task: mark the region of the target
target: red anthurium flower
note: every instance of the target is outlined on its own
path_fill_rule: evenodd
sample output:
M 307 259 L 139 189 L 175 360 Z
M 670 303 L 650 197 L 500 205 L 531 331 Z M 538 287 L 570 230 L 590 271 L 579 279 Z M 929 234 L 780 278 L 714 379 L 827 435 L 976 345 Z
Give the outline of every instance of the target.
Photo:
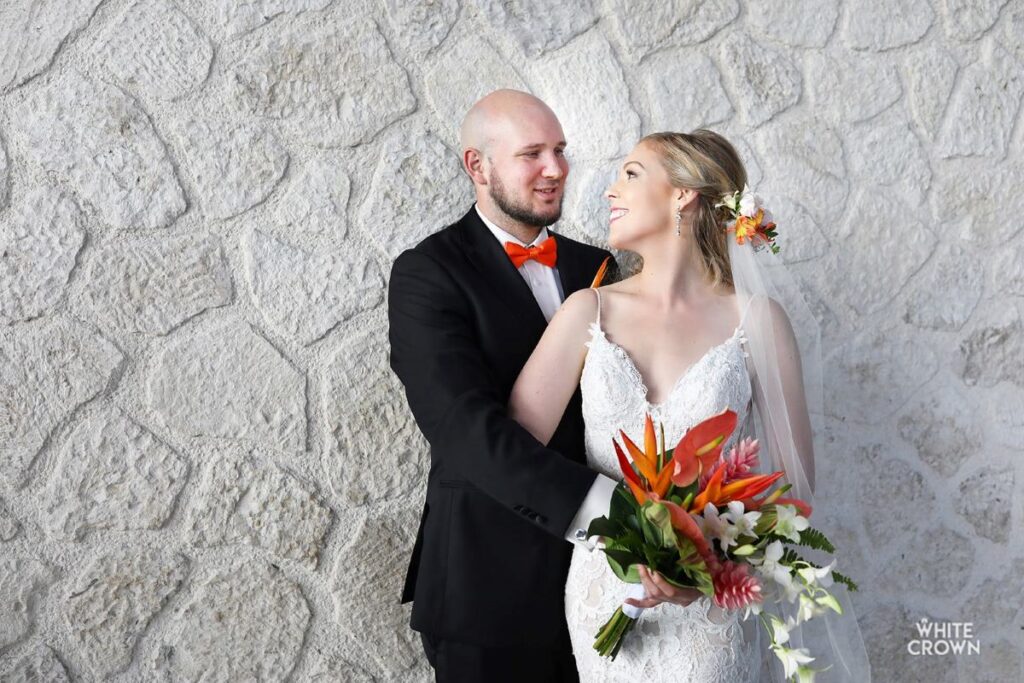
M 722 446 L 735 429 L 737 421 L 737 414 L 728 408 L 719 414 L 705 420 L 688 430 L 674 450 L 673 457 L 674 469 L 671 481 L 678 486 L 686 487 L 696 480 L 702 470 L 712 467 L 721 455 Z

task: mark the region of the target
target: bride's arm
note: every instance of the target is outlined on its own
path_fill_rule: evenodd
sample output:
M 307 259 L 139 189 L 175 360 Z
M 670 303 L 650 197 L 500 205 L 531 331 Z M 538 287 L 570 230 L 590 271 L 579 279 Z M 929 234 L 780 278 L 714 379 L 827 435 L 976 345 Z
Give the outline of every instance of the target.
M 769 308 L 776 349 L 764 351 L 770 355 L 765 361 L 779 372 L 778 386 L 783 396 L 766 396 L 766 388 L 752 368 L 751 375 L 754 402 L 765 430 L 768 410 L 787 419 L 781 421 L 788 424 L 791 435 L 791 447 L 795 449 L 809 487 L 813 494 L 815 483 L 815 472 L 812 430 L 804 390 L 803 372 L 797 340 L 790 321 L 784 309 L 775 301 L 771 299 Z M 776 453 L 790 441 L 786 428 L 765 435 L 769 447 Z M 792 473 L 787 472 L 787 479 L 791 479 Z
M 515 420 L 544 445 L 548 444 L 561 420 L 565 410 L 579 383 L 587 350 L 585 343 L 588 339 L 588 324 L 596 317 L 597 301 L 594 293 L 586 288 L 573 293 L 565 300 L 550 321 L 541 339 L 517 378 L 510 395 L 508 409 L 509 416 Z

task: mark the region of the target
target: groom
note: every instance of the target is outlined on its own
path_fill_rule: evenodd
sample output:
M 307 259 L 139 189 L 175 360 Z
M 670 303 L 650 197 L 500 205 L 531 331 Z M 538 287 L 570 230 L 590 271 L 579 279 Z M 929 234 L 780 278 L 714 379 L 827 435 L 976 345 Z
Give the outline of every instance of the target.
M 564 588 L 573 546 L 593 518 L 607 514 L 615 481 L 585 467 L 580 391 L 576 392 L 547 448 L 506 414 L 506 403 L 517 376 L 565 296 L 589 286 L 608 252 L 546 230 L 559 219 L 568 168 L 562 127 L 549 107 L 531 94 L 499 89 L 477 102 L 466 115 L 460 130 L 463 167 L 475 186 L 476 204 L 459 220 L 397 256 L 390 275 L 388 306 L 391 367 L 403 384 L 414 419 L 432 447 L 426 499 L 401 601 L 414 601 L 410 626 L 421 633 L 424 649 L 439 681 L 578 681 L 564 614 Z
M 440 681 L 578 681 L 564 614 L 564 588 L 576 529 L 607 513 L 613 481 L 585 467 L 580 395 L 577 389 L 547 449 L 505 414 L 511 387 L 564 297 L 588 285 L 609 253 L 546 230 L 559 219 L 568 168 L 562 127 L 547 105 L 527 93 L 499 89 L 480 100 L 467 113 L 460 129 L 463 167 L 475 186 L 476 203 L 461 219 L 399 255 L 391 271 L 388 297 L 390 364 L 403 384 L 415 420 L 431 446 L 431 461 L 426 500 L 401 602 L 414 601 L 410 626 L 421 633 L 425 652 Z

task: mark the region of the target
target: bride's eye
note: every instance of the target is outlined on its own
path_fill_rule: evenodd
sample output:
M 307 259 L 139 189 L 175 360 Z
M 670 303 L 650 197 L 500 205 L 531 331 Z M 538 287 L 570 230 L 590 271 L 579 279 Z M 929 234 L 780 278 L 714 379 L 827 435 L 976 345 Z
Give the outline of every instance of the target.
M 634 172 L 630 171 L 626 171 L 626 174 L 627 178 L 630 178 L 635 176 L 636 175 Z

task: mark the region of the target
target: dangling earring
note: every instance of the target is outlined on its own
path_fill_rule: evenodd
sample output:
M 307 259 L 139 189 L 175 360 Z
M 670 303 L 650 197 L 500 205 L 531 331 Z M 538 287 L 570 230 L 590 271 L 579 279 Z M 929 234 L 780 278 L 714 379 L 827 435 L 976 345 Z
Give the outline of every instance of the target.
M 681 237 L 681 224 L 682 214 L 680 210 L 676 215 L 676 235 Z

